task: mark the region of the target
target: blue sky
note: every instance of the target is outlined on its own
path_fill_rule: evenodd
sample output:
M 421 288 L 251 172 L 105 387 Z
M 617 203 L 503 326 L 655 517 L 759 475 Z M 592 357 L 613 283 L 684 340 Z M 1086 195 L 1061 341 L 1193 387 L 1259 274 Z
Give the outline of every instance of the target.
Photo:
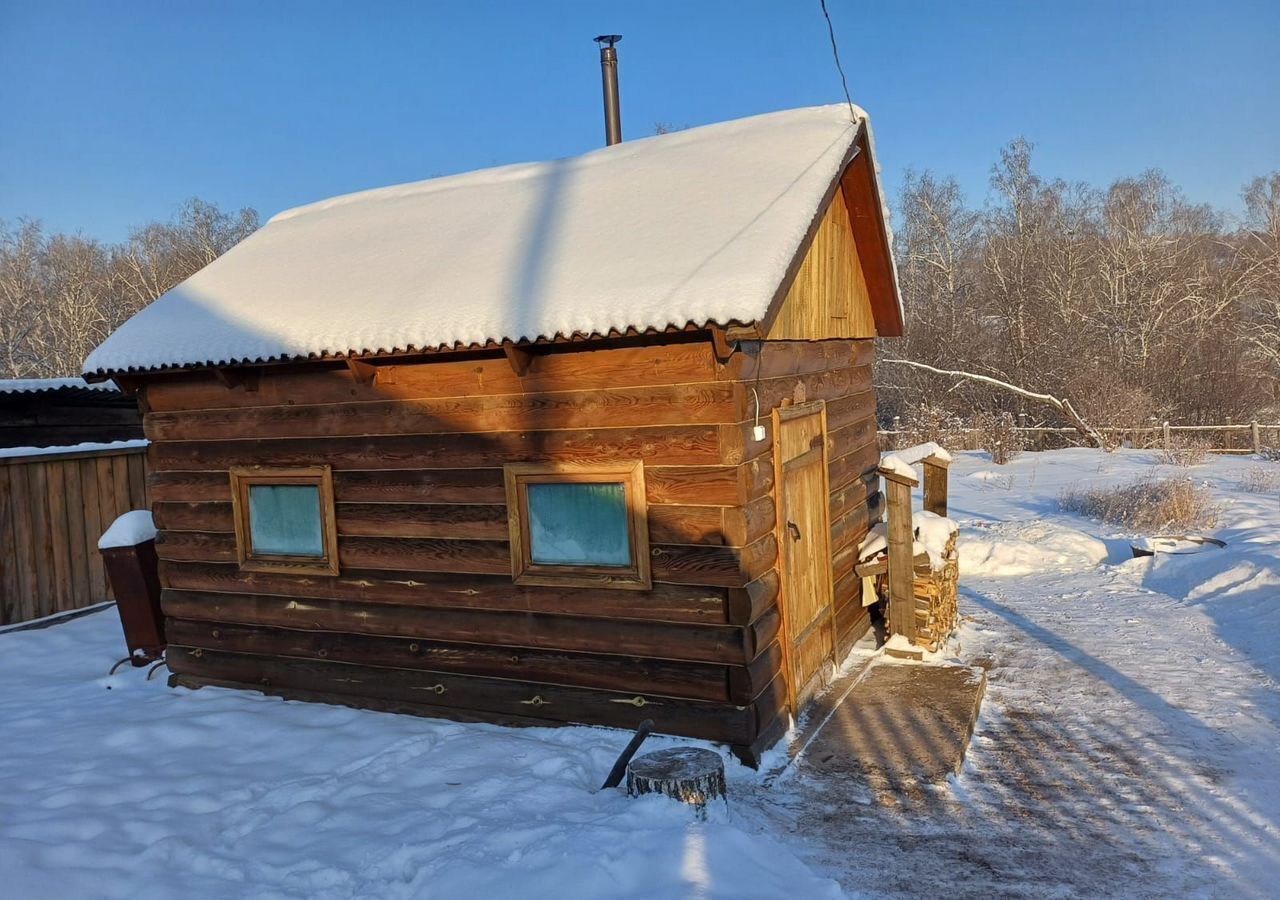
M 185 198 L 196 195 L 229 208 L 253 205 L 265 217 L 290 206 L 355 190 L 510 162 L 573 155 L 601 144 L 600 83 L 595 33 L 619 32 L 624 138 L 651 134 L 656 121 L 692 125 L 842 98 L 817 0 L 656 3 L 237 2 L 83 2 L 0 0 L 0 219 L 39 218 L 49 227 L 117 241 L 135 224 L 169 216 Z M 1101 183 L 1151 167 L 1163 168 L 1192 198 L 1236 210 L 1244 181 L 1280 167 L 1280 3 L 1275 0 L 1059 2 L 829 2 L 852 96 L 872 114 L 887 185 L 895 191 L 905 166 L 955 175 L 975 201 L 986 197 L 988 171 L 1001 145 L 1020 134 L 1037 143 L 1038 167 L 1046 174 Z

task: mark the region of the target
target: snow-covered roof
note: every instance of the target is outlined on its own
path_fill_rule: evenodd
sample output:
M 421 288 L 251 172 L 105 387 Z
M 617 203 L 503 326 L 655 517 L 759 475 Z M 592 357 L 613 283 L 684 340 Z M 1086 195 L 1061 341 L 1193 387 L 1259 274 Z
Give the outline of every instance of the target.
M 92 374 L 481 345 L 494 342 L 749 322 L 763 319 L 822 202 L 848 162 L 866 114 L 843 104 L 778 112 L 637 140 L 556 161 L 513 165 L 347 195 L 280 213 L 250 237 L 130 319 L 88 357 L 84 371 Z
M 85 390 L 118 391 L 117 387 L 109 382 L 91 384 L 86 382 L 82 377 L 66 377 L 30 379 L 0 379 L 0 394 L 19 394 Z

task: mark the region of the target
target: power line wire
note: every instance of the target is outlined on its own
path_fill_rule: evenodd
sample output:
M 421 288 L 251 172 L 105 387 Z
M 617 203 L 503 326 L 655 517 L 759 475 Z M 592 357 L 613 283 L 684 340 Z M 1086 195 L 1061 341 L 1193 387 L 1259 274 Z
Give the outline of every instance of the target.
M 820 0 L 821 9 L 827 24 L 831 46 L 836 67 L 839 73 L 842 85 L 853 123 L 857 124 L 857 116 L 852 103 L 845 74 L 840 59 L 832 22 L 826 4 L 826 0 Z

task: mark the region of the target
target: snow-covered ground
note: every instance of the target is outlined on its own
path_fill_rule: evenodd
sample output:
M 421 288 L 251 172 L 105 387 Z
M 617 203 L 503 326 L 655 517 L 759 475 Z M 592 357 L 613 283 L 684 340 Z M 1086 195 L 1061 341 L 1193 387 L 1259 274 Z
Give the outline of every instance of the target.
M 952 516 L 962 524 L 962 627 L 953 654 L 990 667 L 987 699 L 965 770 L 949 785 L 890 796 L 792 771 L 773 783 L 730 763 L 730 808 L 703 825 L 669 802 L 596 790 L 629 735 L 604 729 L 503 729 L 357 711 L 216 689 L 171 690 L 133 670 L 104 674 L 125 649 L 110 610 L 37 631 L 0 632 L 0 893 L 20 898 L 145 897 L 674 897 L 1003 896 L 1274 896 L 1280 873 L 1280 494 L 1242 490 L 1247 469 L 1278 465 L 1219 457 L 1189 473 L 1211 484 L 1223 507 L 1216 534 L 1229 548 L 1183 558 L 1130 559 L 1125 537 L 1106 525 L 1057 512 L 1055 498 L 1067 484 L 1126 481 L 1152 471 L 1151 453 L 1077 450 L 1025 455 L 1000 468 L 978 454 L 959 454 L 952 469 Z M 652 738 L 646 749 L 679 743 Z
M 990 666 L 986 701 L 963 773 L 947 787 L 889 798 L 798 778 L 783 792 L 758 792 L 753 799 L 816 872 L 834 873 L 851 895 L 978 897 L 1276 897 L 1280 889 L 1280 491 L 1254 493 L 1241 489 L 1250 468 L 1280 473 L 1277 463 L 1218 457 L 1190 470 L 1158 466 L 1152 452 L 1103 453 L 1083 449 L 1024 454 L 1006 466 L 994 466 L 981 454 L 958 454 L 951 471 L 951 515 L 961 523 L 961 611 L 965 621 L 953 650 L 963 661 Z M 1228 542 L 1228 548 L 1193 556 L 1133 559 L 1122 531 L 1058 511 L 1056 499 L 1064 488 L 1126 482 L 1154 473 L 1190 477 L 1209 484 L 1221 505 L 1219 524 L 1210 533 Z

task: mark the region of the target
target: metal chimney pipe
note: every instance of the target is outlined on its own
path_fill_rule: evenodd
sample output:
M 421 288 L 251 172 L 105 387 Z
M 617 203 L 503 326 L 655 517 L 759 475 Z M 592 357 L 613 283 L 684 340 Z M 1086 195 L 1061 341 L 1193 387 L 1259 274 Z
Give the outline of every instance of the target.
M 621 40 L 622 35 L 600 35 L 593 39 L 600 45 L 600 58 L 602 73 L 606 145 L 610 146 L 621 142 L 620 103 L 617 70 L 617 55 L 614 45 Z

